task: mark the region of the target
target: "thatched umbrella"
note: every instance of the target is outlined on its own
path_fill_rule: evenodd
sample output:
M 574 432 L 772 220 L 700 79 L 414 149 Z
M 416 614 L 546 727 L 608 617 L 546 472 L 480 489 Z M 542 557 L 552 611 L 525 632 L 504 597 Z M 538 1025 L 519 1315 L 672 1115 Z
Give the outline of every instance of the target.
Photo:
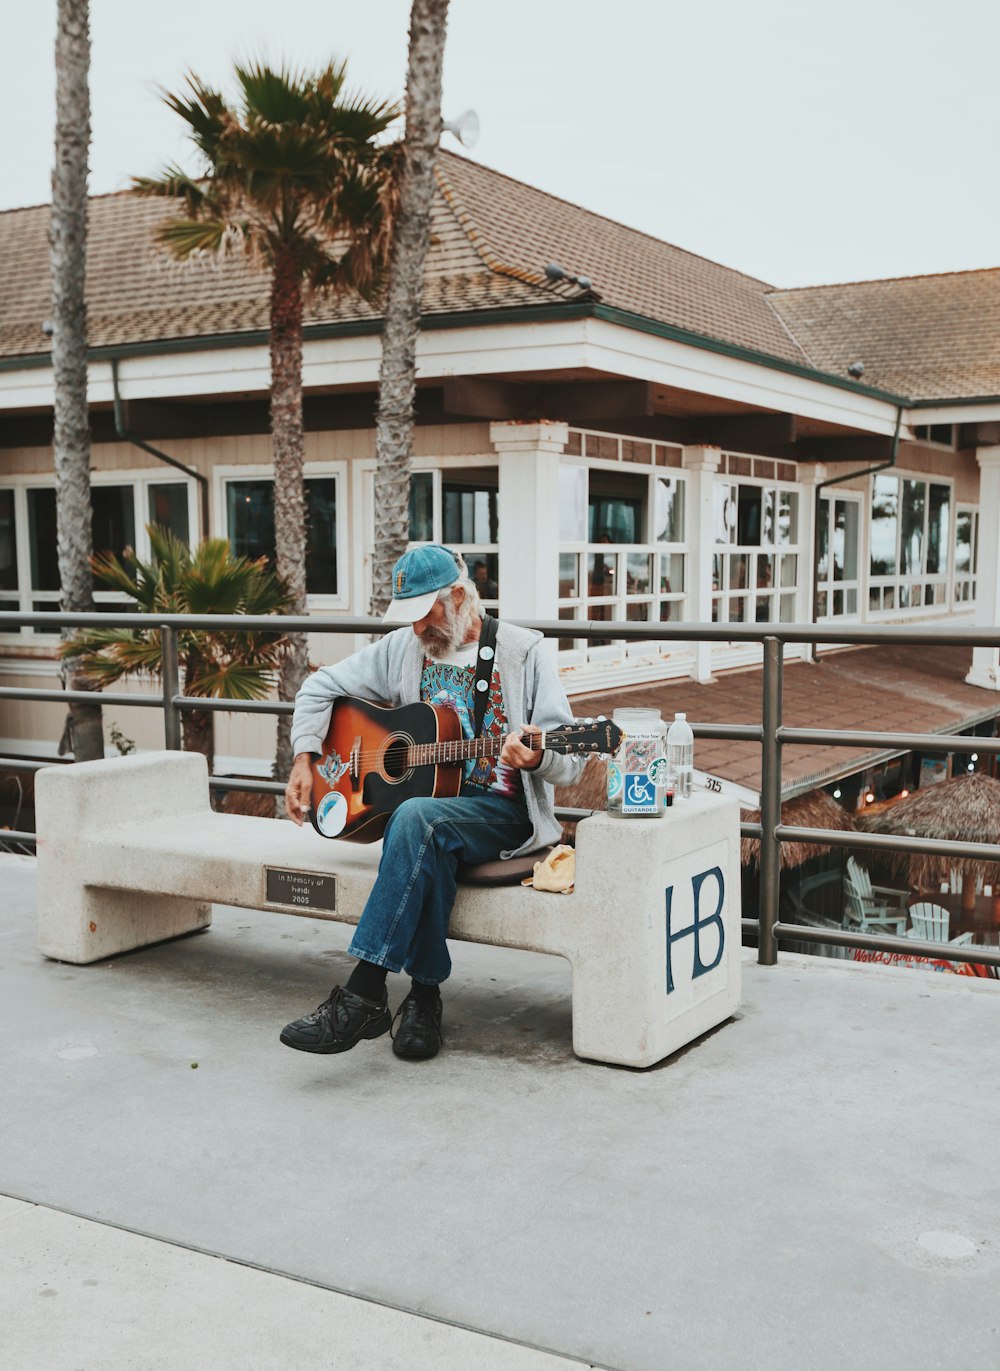
M 895 835 L 964 842 L 1000 843 L 1000 782 L 980 773 L 972 772 L 921 789 L 878 812 L 858 816 L 857 827 L 866 831 Z M 1000 864 L 969 858 L 955 859 L 936 855 L 896 853 L 886 855 L 891 866 L 906 877 L 916 888 L 929 889 L 948 879 L 953 868 L 963 873 L 963 903 L 974 893 L 976 878 L 997 885 L 1000 881 Z
M 787 801 L 781 805 L 781 821 L 782 825 L 851 831 L 855 828 L 851 815 L 824 790 L 813 790 Z M 781 846 L 780 869 L 786 869 L 802 865 L 813 857 L 831 851 L 829 845 L 800 842 L 793 843 L 783 842 Z M 746 866 L 759 864 L 760 839 L 743 837 L 741 841 L 741 864 Z M 760 810 L 741 811 L 744 822 L 760 822 Z

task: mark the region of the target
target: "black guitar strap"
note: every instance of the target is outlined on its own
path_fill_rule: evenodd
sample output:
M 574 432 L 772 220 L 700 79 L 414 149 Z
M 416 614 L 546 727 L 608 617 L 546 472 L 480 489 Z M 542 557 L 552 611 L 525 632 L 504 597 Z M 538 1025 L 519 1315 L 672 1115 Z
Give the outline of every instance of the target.
M 476 673 L 474 685 L 474 737 L 479 738 L 488 702 L 494 662 L 498 622 L 496 618 L 486 613 L 484 615 L 476 662 Z

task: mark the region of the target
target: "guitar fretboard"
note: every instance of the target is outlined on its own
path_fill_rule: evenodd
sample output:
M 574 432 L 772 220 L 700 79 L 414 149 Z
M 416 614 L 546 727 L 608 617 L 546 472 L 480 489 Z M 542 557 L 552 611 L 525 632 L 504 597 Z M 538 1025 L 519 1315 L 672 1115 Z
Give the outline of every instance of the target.
M 503 745 L 503 738 L 480 737 L 476 739 L 464 739 L 432 744 L 413 744 L 406 749 L 407 766 L 439 765 L 458 762 L 470 759 L 478 759 L 499 756 Z M 526 744 L 534 750 L 541 750 L 541 743 L 534 739 Z

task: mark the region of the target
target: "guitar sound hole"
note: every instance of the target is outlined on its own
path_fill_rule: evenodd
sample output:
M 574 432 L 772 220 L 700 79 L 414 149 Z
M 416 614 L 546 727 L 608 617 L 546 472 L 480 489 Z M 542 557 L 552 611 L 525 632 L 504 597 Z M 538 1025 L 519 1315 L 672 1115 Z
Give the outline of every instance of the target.
M 384 751 L 382 757 L 382 768 L 388 780 L 397 781 L 403 778 L 409 770 L 406 761 L 406 754 L 409 740 L 400 739 L 391 741 Z

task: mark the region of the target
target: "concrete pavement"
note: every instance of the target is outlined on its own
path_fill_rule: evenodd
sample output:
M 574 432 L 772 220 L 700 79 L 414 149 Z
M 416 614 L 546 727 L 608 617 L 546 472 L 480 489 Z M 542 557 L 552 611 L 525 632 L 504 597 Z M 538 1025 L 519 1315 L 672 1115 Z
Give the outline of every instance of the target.
M 8 1265 L 25 1249 L 26 1272 L 0 1284 L 20 1319 L 45 1309 L 25 1335 L 36 1368 L 192 1365 L 182 1325 L 213 1316 L 217 1366 L 251 1366 L 241 1330 L 249 1310 L 271 1308 L 267 1322 L 294 1321 L 313 1282 L 317 1324 L 378 1339 L 375 1368 L 395 1366 L 396 1337 L 453 1323 L 481 1332 L 504 1368 L 528 1353 L 628 1371 L 890 1371 L 985 1370 L 1000 1364 L 1000 1177 L 995 1158 L 1000 985 L 965 978 L 784 957 L 777 968 L 745 967 L 745 1003 L 738 1017 L 647 1073 L 585 1064 L 570 1053 L 567 967 L 557 959 L 459 944 L 446 1000 L 446 1049 L 434 1063 L 400 1063 L 381 1039 L 332 1060 L 290 1053 L 276 1042 L 281 1023 L 318 1003 L 346 966 L 346 927 L 222 908 L 211 931 L 84 968 L 43 961 L 33 947 L 34 862 L 0 859 L 0 1011 L 6 1051 L 0 1131 L 0 1193 L 95 1220 L 108 1246 L 32 1248 L 69 1220 L 7 1210 L 0 1241 Z M 113 1323 L 103 1313 L 81 1360 L 60 1362 L 83 1315 L 63 1320 L 45 1283 L 83 1301 L 103 1273 L 137 1323 L 168 1329 L 185 1354 L 174 1363 L 139 1360 L 111 1360 Z M 154 1236 L 179 1291 L 116 1252 L 108 1224 Z M 300 1344 L 287 1366 L 338 1365 L 320 1332 Z M 228 1280 L 250 1275 L 275 1294 L 228 1292 L 213 1302 L 208 1264 Z M 382 1334 L 383 1305 L 417 1318 Z M 490 1363 L 454 1344 L 471 1367 Z

